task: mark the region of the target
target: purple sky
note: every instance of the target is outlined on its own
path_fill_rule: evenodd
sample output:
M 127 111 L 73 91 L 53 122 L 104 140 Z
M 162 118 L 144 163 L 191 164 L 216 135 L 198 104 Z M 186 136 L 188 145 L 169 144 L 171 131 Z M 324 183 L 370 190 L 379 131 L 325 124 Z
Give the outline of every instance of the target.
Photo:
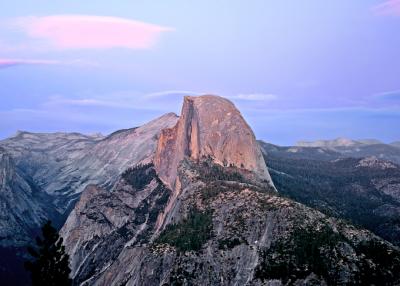
M 227 97 L 236 103 L 260 139 L 279 144 L 292 144 L 299 140 L 309 140 L 342 136 L 353 138 L 375 138 L 388 142 L 400 139 L 400 0 L 374 0 L 234 1 L 117 1 L 50 1 L 16 0 L 2 5 L 0 12 L 0 139 L 10 136 L 18 130 L 41 132 L 63 131 L 96 132 L 108 133 L 118 129 L 136 126 L 169 111 L 179 112 L 183 95 L 211 93 Z

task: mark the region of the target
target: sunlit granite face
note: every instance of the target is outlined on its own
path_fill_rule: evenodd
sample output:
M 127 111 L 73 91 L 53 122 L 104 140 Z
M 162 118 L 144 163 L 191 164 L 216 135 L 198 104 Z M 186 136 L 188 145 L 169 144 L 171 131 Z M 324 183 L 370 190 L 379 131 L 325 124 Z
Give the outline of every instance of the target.
M 185 158 L 189 158 L 195 161 L 204 158 L 210 158 L 216 163 L 223 166 L 232 166 L 252 172 L 261 179 L 265 180 L 272 183 L 258 144 L 251 129 L 235 106 L 229 101 L 221 97 L 209 95 L 195 97 L 185 97 L 180 118 L 175 127 L 163 131 L 159 140 L 154 162 L 160 178 L 173 188 L 176 186 L 176 174 L 179 163 Z

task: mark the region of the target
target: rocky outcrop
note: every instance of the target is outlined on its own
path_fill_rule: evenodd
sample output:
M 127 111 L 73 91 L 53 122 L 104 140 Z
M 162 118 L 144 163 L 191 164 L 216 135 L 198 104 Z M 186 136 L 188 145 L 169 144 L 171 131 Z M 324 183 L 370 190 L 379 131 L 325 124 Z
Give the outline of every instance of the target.
M 363 168 L 382 169 L 380 170 L 393 169 L 397 169 L 400 167 L 399 166 L 393 163 L 388 161 L 380 160 L 374 156 L 370 156 L 372 157 L 367 157 L 360 160 L 356 167 Z
M 100 188 L 93 185 L 87 186 L 75 207 L 60 232 L 64 239 L 64 243 L 70 256 L 70 263 L 72 270 L 72 275 L 79 281 L 90 279 L 94 272 L 114 262 L 122 250 L 149 241 L 153 235 L 157 219 L 164 209 L 170 195 L 170 191 L 159 180 L 152 165 L 148 164 L 128 169 L 122 175 L 115 187 L 111 191 Z
M 154 160 L 155 167 L 161 179 L 169 186 L 173 189 L 179 188 L 179 182 L 177 181 L 177 170 L 180 163 L 185 157 L 195 161 L 206 158 L 210 158 L 216 163 L 223 166 L 230 166 L 235 167 L 253 172 L 258 178 L 267 181 L 272 185 L 272 183 L 261 152 L 251 129 L 245 121 L 240 113 L 230 101 L 221 97 L 209 95 L 195 97 L 185 96 L 180 118 L 174 127 L 163 131 L 158 142 L 157 150 Z

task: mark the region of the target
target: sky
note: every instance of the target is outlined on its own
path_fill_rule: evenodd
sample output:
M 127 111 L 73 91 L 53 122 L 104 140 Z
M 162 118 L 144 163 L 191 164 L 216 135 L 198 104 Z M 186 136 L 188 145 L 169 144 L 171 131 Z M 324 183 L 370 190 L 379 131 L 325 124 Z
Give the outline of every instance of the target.
M 18 130 L 37 132 L 74 131 L 85 133 L 109 133 L 119 129 L 137 126 L 168 112 L 179 113 L 184 95 L 216 94 L 226 97 L 234 102 L 259 138 L 275 144 L 291 145 L 300 140 L 332 139 L 337 137 L 360 138 L 374 138 L 389 142 L 400 139 L 400 0 L 304 0 L 300 1 L 268 0 L 137 1 L 131 0 L 106 1 L 28 0 L 14 0 L 1 3 L 0 16 L 0 139 L 13 135 Z

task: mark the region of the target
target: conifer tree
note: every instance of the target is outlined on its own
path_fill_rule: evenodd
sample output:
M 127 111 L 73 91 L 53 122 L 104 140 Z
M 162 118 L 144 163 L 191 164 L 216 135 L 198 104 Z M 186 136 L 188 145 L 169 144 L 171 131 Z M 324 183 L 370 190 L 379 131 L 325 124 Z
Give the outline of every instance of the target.
M 36 239 L 36 247 L 28 247 L 28 251 L 32 258 L 31 260 L 25 262 L 26 269 L 31 272 L 32 286 L 67 286 L 71 285 L 72 281 L 69 277 L 71 271 L 68 264 L 69 256 L 65 253 L 65 249 L 62 238 L 58 234 L 55 228 L 51 225 L 51 221 L 47 221 L 42 228 L 42 238 L 38 237 Z

